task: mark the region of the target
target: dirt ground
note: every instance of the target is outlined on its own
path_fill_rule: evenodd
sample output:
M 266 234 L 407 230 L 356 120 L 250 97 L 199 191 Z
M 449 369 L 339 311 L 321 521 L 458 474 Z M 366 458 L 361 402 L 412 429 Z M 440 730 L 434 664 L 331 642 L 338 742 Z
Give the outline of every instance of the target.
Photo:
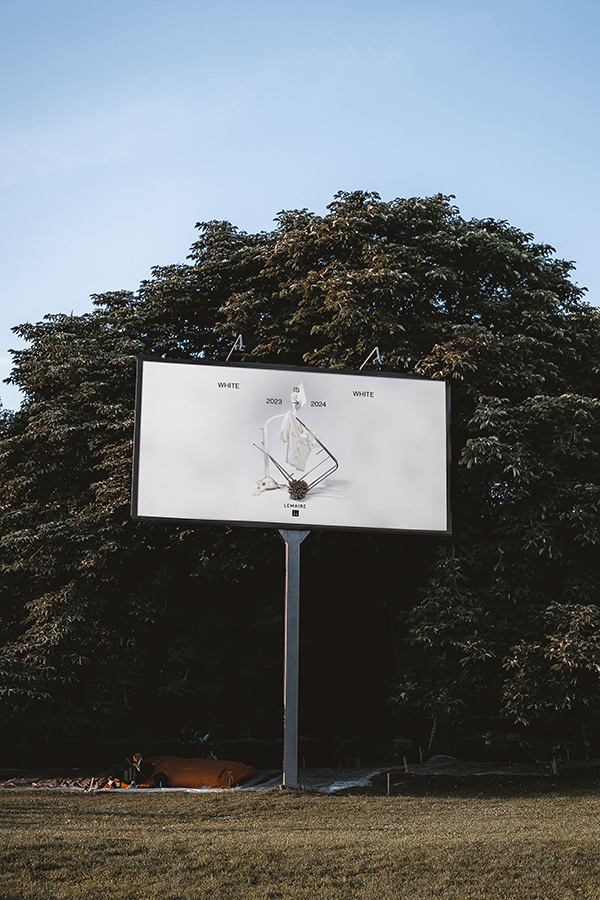
M 44 769 L 34 770 L 0 769 L 0 790 L 55 790 L 89 792 L 107 789 L 107 783 L 110 777 L 118 771 L 119 765 L 98 769 Z M 356 786 L 367 786 L 373 776 L 388 769 L 322 769 L 300 770 L 298 777 L 299 785 L 307 789 L 328 792 Z M 282 784 L 282 770 L 259 770 L 248 782 L 233 790 L 266 790 Z M 193 790 L 182 788 L 168 788 L 165 790 Z M 205 788 L 199 790 L 210 791 L 214 789 Z
M 564 769 L 585 768 L 600 768 L 600 759 L 572 762 L 555 762 L 556 773 L 552 762 L 540 762 L 533 764 L 510 763 L 502 764 L 463 762 L 452 756 L 433 756 L 427 763 L 402 766 L 389 766 L 355 769 L 303 769 L 298 772 L 298 783 L 302 788 L 330 793 L 354 787 L 368 786 L 375 776 L 387 773 L 407 773 L 414 776 L 446 775 L 455 777 L 488 775 L 535 776 L 551 776 Z M 108 779 L 120 768 L 119 763 L 92 769 L 0 769 L 0 790 L 56 790 L 86 792 L 105 790 Z M 261 770 L 249 781 L 234 790 L 258 791 L 276 787 L 282 783 L 282 770 Z M 165 790 L 191 790 L 176 788 L 169 788 Z M 213 790 L 205 787 L 203 791 Z

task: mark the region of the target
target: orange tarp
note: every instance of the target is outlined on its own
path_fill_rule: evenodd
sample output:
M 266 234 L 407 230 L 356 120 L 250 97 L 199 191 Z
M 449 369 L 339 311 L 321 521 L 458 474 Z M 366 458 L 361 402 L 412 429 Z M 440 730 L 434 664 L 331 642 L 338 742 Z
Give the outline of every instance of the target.
M 193 758 L 181 758 L 169 756 L 155 756 L 145 758 L 154 765 L 154 773 L 164 772 L 169 778 L 168 787 L 178 787 L 199 788 L 203 787 L 220 788 L 229 788 L 249 780 L 256 773 L 253 768 L 242 763 L 222 760 Z M 150 778 L 148 787 L 153 786 Z

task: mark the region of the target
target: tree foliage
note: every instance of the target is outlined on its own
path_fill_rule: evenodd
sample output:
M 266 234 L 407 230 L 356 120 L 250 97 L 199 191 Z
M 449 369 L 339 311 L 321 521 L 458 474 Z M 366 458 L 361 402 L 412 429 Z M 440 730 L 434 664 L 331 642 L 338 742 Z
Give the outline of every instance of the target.
M 599 315 L 569 278 L 572 264 L 555 258 L 553 249 L 501 220 L 465 220 L 447 196 L 383 202 L 376 193 L 339 193 L 323 217 L 301 210 L 279 213 L 274 231 L 253 236 L 223 222 L 203 223 L 186 265 L 157 267 L 137 291 L 96 295 L 94 312 L 83 316 L 51 315 L 40 323 L 14 329 L 29 345 L 16 353 L 12 380 L 26 395 L 21 410 L 2 420 L 0 689 L 4 713 L 22 732 L 24 706 L 29 723 L 74 734 L 101 728 L 142 733 L 152 716 L 167 730 L 197 718 L 225 719 L 230 732 L 278 730 L 282 559 L 272 532 L 221 527 L 181 527 L 132 523 L 128 515 L 136 356 L 224 360 L 239 332 L 247 349 L 235 360 L 356 370 L 377 345 L 388 371 L 451 380 L 454 541 L 393 536 L 314 534 L 305 546 L 305 660 L 339 689 L 335 700 L 316 702 L 317 679 L 306 678 L 306 728 L 357 732 L 351 709 L 376 697 L 373 727 L 388 728 L 383 700 L 391 692 L 401 716 L 484 722 L 502 715 L 555 728 L 597 722 L 600 697 L 598 519 L 600 499 Z M 335 647 L 335 627 L 345 615 L 344 651 Z M 364 668 L 346 670 L 362 647 Z

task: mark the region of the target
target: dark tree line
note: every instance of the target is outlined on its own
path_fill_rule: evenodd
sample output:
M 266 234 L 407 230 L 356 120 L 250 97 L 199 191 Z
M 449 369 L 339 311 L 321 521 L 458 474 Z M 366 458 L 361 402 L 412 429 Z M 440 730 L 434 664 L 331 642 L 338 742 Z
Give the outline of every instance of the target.
M 283 548 L 273 530 L 133 523 L 129 511 L 136 357 L 224 360 L 239 332 L 246 348 L 235 360 L 356 370 L 377 345 L 386 370 L 451 380 L 454 539 L 314 532 L 303 546 L 301 729 L 323 761 L 351 753 L 376 753 L 400 735 L 425 744 L 435 723 L 439 750 L 450 746 L 451 734 L 480 734 L 505 721 L 554 737 L 600 731 L 599 546 L 600 317 L 569 279 L 572 266 L 505 221 L 463 219 L 447 196 L 384 202 L 375 193 L 338 194 L 323 218 L 303 210 L 280 213 L 273 232 L 247 235 L 225 222 L 204 223 L 186 265 L 157 267 L 137 291 L 96 295 L 93 312 L 84 316 L 50 315 L 43 322 L 14 329 L 29 346 L 15 353 L 12 380 L 25 394 L 23 406 L 0 422 L 0 709 L 7 746 L 116 744 L 119 740 L 156 741 L 177 736 L 183 728 L 218 727 L 224 736 L 275 739 L 281 732 Z

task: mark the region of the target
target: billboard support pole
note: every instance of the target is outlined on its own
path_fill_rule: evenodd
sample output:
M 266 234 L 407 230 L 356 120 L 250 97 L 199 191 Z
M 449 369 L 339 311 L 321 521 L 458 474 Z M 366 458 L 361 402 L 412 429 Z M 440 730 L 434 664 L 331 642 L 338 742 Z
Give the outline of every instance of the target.
M 284 686 L 284 735 L 283 786 L 297 786 L 298 782 L 298 683 L 299 661 L 299 610 L 300 588 L 300 545 L 310 532 L 298 530 L 278 530 L 286 545 L 285 614 Z

